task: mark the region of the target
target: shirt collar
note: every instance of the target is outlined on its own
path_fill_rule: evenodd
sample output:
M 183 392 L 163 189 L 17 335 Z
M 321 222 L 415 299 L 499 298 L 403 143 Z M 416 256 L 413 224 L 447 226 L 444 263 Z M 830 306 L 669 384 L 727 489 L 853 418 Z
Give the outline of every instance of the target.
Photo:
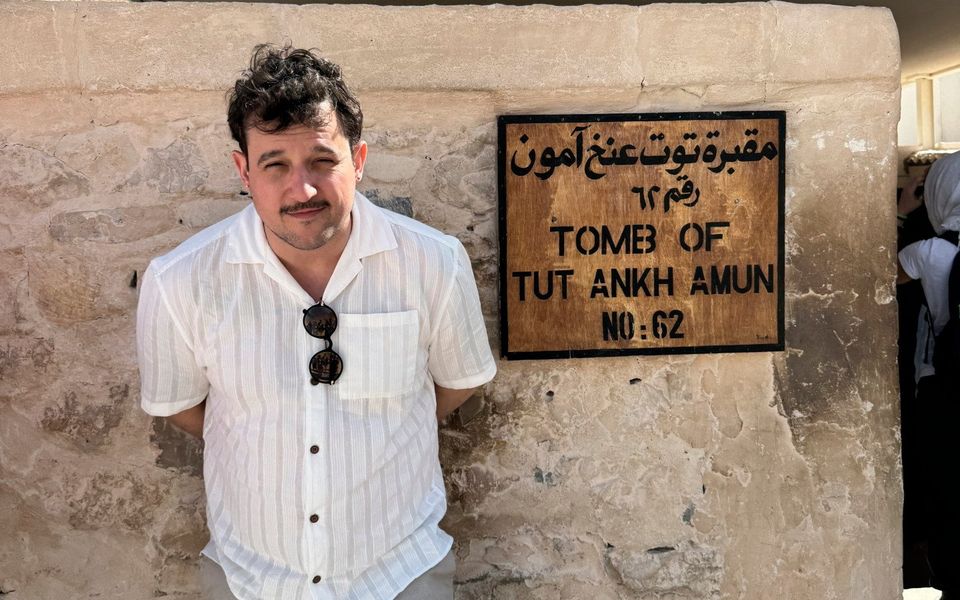
M 324 300 L 329 301 L 344 289 L 362 268 L 364 258 L 399 247 L 390 222 L 382 209 L 374 205 L 362 194 L 355 192 L 353 207 L 351 211 L 352 225 L 350 236 L 324 293 Z M 225 254 L 226 263 L 263 264 L 268 272 L 278 270 L 289 275 L 267 243 L 262 221 L 251 203 L 240 214 L 232 228 Z
M 398 243 L 391 224 L 383 209 L 375 205 L 361 193 L 355 192 L 352 214 L 353 227 L 350 238 L 340 261 L 347 257 L 349 250 L 353 259 L 360 260 L 369 256 L 397 248 Z
M 261 221 L 252 203 L 244 208 L 238 215 L 236 220 L 230 228 L 224 255 L 225 263 L 242 263 L 263 264 L 265 260 L 265 251 L 272 253 L 267 244 Z

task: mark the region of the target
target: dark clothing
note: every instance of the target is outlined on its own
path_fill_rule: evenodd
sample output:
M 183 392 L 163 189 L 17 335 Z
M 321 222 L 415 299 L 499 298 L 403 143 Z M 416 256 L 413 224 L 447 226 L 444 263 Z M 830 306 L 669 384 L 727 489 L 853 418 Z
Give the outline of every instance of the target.
M 924 498 L 919 508 L 923 511 L 926 530 L 929 542 L 929 562 L 932 573 L 934 587 L 941 590 L 955 592 L 960 591 L 960 571 L 956 568 L 960 561 L 960 517 L 952 506 L 956 496 L 953 490 L 954 476 L 957 471 L 956 448 L 954 427 L 960 414 L 956 400 L 957 393 L 939 374 L 921 379 L 918 383 L 917 411 L 921 426 L 926 434 L 922 439 L 914 440 L 910 447 L 925 464 L 916 466 L 917 476 L 923 480 Z

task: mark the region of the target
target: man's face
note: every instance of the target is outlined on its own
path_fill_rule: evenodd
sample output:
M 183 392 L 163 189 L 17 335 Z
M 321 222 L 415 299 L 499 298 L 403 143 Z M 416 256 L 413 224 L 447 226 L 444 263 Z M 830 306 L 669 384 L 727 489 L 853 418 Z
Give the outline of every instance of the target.
M 264 224 L 266 237 L 273 250 L 281 257 L 291 248 L 304 251 L 315 250 L 334 240 L 345 243 L 350 231 L 350 216 L 355 188 L 361 176 L 366 154 L 366 144 L 362 141 L 351 151 L 348 141 L 341 132 L 335 115 L 327 108 L 320 113 L 327 125 L 317 128 L 298 125 L 277 133 L 266 133 L 254 128 L 247 129 L 247 155 L 234 151 L 233 157 L 242 181 L 249 187 L 255 208 Z

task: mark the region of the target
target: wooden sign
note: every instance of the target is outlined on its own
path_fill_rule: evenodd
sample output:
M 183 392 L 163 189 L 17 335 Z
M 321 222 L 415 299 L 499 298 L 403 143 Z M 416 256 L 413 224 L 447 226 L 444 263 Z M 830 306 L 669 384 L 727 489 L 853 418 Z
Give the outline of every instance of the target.
M 509 359 L 585 357 L 642 354 L 783 350 L 784 344 L 784 159 L 785 115 L 782 111 L 609 115 L 500 116 L 498 122 L 501 332 L 502 354 Z

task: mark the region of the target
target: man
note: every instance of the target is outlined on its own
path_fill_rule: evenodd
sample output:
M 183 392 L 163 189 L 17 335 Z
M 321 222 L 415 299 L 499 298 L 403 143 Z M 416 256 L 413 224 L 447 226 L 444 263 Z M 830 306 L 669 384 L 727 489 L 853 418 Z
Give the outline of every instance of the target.
M 415 221 L 378 208 L 357 192 L 367 154 L 360 107 L 342 80 L 339 67 L 305 50 L 259 46 L 231 94 L 227 121 L 240 148 L 232 154 L 240 179 L 252 196 L 252 206 L 194 236 L 168 254 L 153 261 L 145 274 L 138 313 L 138 344 L 144 409 L 205 440 L 204 469 L 210 542 L 204 550 L 203 583 L 207 596 L 245 599 L 452 598 L 452 539 L 437 526 L 447 507 L 438 457 L 437 422 L 496 374 L 469 260 L 460 242 Z

